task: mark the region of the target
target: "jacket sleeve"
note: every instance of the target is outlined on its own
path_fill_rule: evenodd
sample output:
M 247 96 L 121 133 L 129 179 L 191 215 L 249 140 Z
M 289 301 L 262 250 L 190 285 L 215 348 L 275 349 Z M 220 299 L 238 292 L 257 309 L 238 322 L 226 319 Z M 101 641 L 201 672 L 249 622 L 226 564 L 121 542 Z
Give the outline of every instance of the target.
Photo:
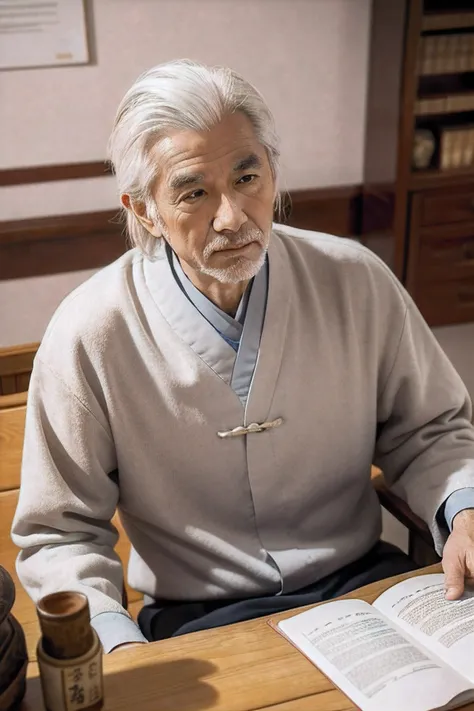
M 404 292 L 404 318 L 396 351 L 392 359 L 392 366 L 378 397 L 377 409 L 378 429 L 374 462 L 383 471 L 387 482 L 429 526 L 433 536 L 437 552 L 441 555 L 449 531 L 443 516 L 437 515 L 451 495 L 458 490 L 474 486 L 474 429 L 471 422 L 472 408 L 467 391 L 456 371 L 444 353 L 410 297 Z
M 469 487 L 453 492 L 448 498 L 445 503 L 443 511 L 443 516 L 450 531 L 452 531 L 454 517 L 463 510 L 474 509 L 474 487 Z
M 29 391 L 19 500 L 12 528 L 12 539 L 21 550 L 17 560 L 17 571 L 22 584 L 34 601 L 49 593 L 67 589 L 83 592 L 88 596 L 92 620 L 106 651 L 126 641 L 145 641 L 139 629 L 122 606 L 123 571 L 120 559 L 114 550 L 118 535 L 111 522 L 118 500 L 118 487 L 113 475 L 117 468 L 114 444 L 108 424 L 91 392 L 87 402 L 77 397 L 54 372 L 37 357 L 33 371 Z

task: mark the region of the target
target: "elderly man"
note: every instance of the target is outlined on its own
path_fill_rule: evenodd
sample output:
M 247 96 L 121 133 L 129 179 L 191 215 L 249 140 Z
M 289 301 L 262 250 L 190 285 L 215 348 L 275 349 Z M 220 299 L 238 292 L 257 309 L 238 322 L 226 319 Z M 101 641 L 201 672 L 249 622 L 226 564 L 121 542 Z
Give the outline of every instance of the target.
M 89 598 L 93 622 L 106 650 L 232 622 L 339 595 L 358 586 L 414 567 L 402 552 L 380 541 L 381 511 L 369 477 L 372 461 L 382 467 L 387 481 L 429 525 L 444 562 L 448 597 L 457 598 L 474 570 L 474 437 L 469 400 L 463 385 L 406 292 L 374 254 L 351 241 L 272 224 L 278 184 L 278 145 L 270 112 L 258 92 L 233 71 L 180 61 L 153 68 L 136 81 L 119 107 L 109 147 L 133 248 L 66 298 L 50 324 L 35 361 L 29 395 L 21 491 L 12 536 L 21 550 L 17 572 L 33 598 L 64 588 L 83 591 Z M 129 583 L 146 596 L 138 627 L 122 607 L 123 571 L 114 549 L 118 534 L 110 522 L 117 507 L 132 544 Z

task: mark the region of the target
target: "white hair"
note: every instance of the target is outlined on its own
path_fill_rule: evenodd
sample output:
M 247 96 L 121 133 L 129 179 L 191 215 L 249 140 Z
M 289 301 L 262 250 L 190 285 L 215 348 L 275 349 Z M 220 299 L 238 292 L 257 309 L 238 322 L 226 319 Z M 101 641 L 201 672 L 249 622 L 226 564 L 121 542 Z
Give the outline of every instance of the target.
M 239 111 L 248 117 L 253 127 L 257 140 L 265 149 L 276 185 L 279 173 L 279 141 L 275 131 L 273 117 L 261 94 L 241 76 L 232 70 L 224 67 L 210 67 L 188 60 L 178 60 L 154 67 L 140 76 L 123 98 L 118 109 L 108 147 L 109 158 L 116 176 L 120 194 L 128 194 L 132 203 L 142 203 L 145 207 L 147 216 L 156 224 L 161 223 L 152 192 L 159 168 L 151 156 L 151 149 L 172 130 L 208 130 L 220 122 L 224 116 Z M 132 209 L 126 209 L 128 235 L 131 243 L 149 257 L 154 257 L 158 240 L 139 222 Z

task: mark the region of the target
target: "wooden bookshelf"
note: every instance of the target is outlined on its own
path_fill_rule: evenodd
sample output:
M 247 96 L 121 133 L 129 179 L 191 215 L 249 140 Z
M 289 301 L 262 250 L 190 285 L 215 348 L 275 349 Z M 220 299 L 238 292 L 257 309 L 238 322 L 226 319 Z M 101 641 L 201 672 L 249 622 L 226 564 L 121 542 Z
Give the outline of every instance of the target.
M 438 116 L 450 114 L 456 114 L 470 112 L 474 111 L 474 92 L 466 93 L 454 93 L 447 96 L 444 94 L 430 96 L 429 98 L 417 98 L 415 106 L 415 115 L 419 117 L 426 116 Z
M 455 185 L 470 182 L 473 178 L 473 172 L 471 168 L 460 168 L 442 171 L 436 169 L 426 170 L 422 170 L 414 172 L 410 175 L 408 186 L 410 190 L 422 190 L 437 187 L 442 187 Z
M 373 0 L 367 111 L 365 168 L 364 182 L 371 197 L 370 209 L 380 195 L 380 210 L 388 203 L 387 196 L 392 190 L 394 208 L 387 221 L 382 252 L 391 255 L 390 265 L 409 290 L 431 326 L 474 321 L 474 105 L 474 0 Z
M 464 12 L 460 11 L 455 13 L 447 12 L 434 12 L 424 14 L 422 20 L 422 31 L 424 32 L 471 28 L 474 26 L 474 12 Z

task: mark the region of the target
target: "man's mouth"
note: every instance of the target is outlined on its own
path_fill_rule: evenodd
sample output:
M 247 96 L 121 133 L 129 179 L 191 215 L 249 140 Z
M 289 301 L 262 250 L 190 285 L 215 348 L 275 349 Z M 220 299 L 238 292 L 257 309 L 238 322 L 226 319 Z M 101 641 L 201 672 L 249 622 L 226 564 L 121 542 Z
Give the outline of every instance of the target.
M 237 251 L 256 243 L 256 240 L 252 240 L 243 244 L 236 245 L 232 245 L 223 249 L 217 250 L 220 252 L 226 252 Z

